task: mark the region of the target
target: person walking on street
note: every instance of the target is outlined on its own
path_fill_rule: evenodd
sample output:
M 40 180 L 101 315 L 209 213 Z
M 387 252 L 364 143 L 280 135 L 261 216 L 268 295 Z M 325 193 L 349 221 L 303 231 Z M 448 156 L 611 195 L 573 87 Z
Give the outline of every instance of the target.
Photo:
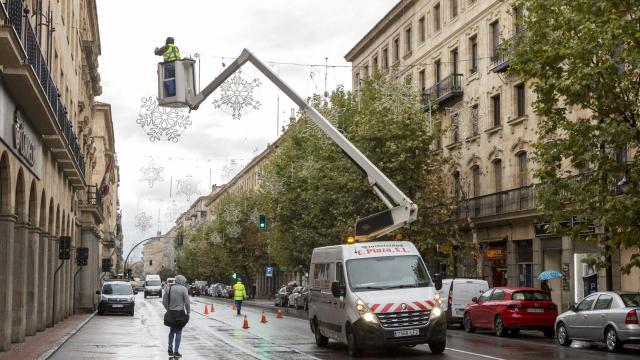
M 176 358 L 180 358 L 179 348 L 181 340 L 181 335 L 183 327 L 188 323 L 190 311 L 190 302 L 187 288 L 186 287 L 187 279 L 182 275 L 177 275 L 175 279 L 175 284 L 165 291 L 163 299 L 163 305 L 166 310 L 164 318 L 164 324 L 170 328 L 168 340 L 168 355 Z
M 166 40 L 165 45 L 161 47 L 156 47 L 154 51 L 154 55 L 162 56 L 165 63 L 164 68 L 164 83 L 167 96 L 176 96 L 175 75 L 175 66 L 174 61 L 179 60 L 180 58 L 180 53 L 179 48 L 175 46 L 173 37 L 168 37 Z
M 247 296 L 245 288 L 242 282 L 240 277 L 238 277 L 236 283 L 233 287 L 234 293 L 234 300 L 236 304 L 237 311 L 237 315 L 241 315 L 241 311 L 242 301 L 247 298 Z
M 548 280 L 542 280 L 541 283 L 541 288 L 550 298 L 552 290 L 548 283 Z

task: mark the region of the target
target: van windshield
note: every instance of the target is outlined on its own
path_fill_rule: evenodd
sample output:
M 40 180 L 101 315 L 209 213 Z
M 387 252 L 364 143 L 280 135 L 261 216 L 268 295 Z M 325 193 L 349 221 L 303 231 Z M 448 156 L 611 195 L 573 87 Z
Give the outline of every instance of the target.
M 133 294 L 131 285 L 129 284 L 118 284 L 114 283 L 112 284 L 104 284 L 102 293 L 105 295 L 129 295 Z
M 347 269 L 349 284 L 353 291 L 380 290 L 403 288 L 425 287 L 432 286 L 430 277 L 421 259 L 417 256 L 389 256 L 347 260 Z
M 161 281 L 159 280 L 149 280 L 147 281 L 146 282 L 146 286 L 159 286 L 161 285 Z

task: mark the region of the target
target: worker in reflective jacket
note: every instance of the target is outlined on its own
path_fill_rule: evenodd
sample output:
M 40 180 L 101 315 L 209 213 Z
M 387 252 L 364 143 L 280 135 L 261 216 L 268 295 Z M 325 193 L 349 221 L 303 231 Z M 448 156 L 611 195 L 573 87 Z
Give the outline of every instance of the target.
M 239 276 L 236 283 L 233 287 L 234 293 L 234 300 L 236 304 L 237 312 L 238 315 L 241 315 L 241 309 L 242 301 L 247 298 L 247 296 L 245 288 Z
M 164 83 L 167 96 L 175 96 L 176 89 L 175 86 L 175 65 L 173 62 L 180 59 L 180 54 L 179 49 L 174 43 L 174 37 L 168 37 L 165 42 L 165 46 L 159 47 L 161 48 L 156 47 L 154 51 L 155 55 L 162 56 L 165 62 L 164 67 Z

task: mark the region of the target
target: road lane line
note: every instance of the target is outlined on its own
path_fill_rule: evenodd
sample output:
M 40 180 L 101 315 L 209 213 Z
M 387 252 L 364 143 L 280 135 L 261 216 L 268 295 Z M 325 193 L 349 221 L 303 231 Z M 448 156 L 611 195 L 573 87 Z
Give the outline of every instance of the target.
M 489 359 L 498 360 L 505 360 L 507 359 L 500 358 L 482 354 L 466 351 L 452 348 L 446 347 L 446 350 L 454 351 L 470 355 L 473 355 Z

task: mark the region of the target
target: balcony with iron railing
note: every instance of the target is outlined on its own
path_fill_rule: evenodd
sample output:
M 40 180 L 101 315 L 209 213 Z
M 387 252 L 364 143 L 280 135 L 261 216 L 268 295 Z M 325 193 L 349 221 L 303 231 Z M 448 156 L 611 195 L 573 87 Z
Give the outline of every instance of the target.
M 104 223 L 103 204 L 103 200 L 101 192 L 99 186 L 95 185 L 90 185 L 86 187 L 86 194 L 85 198 L 80 200 L 79 203 L 81 210 L 86 211 L 92 213 L 96 219 L 98 223 Z
M 431 87 L 426 89 L 422 93 L 424 111 L 428 111 L 432 106 L 441 104 L 450 100 L 462 97 L 463 93 L 462 84 L 462 74 L 451 74 L 441 80 Z
M 73 171 L 77 172 L 77 176 L 70 176 L 70 180 L 74 186 L 80 187 L 84 186 L 85 161 L 78 141 L 68 117 L 67 111 L 61 100 L 60 95 L 37 39 L 36 33 L 28 20 L 28 16 L 22 0 L 5 0 L 0 2 L 0 63 L 3 67 L 3 78 L 10 91 L 14 93 L 14 98 L 31 119 L 39 119 L 38 121 L 33 121 L 33 125 L 42 135 L 47 145 L 56 150 L 61 149 L 66 150 L 53 152 L 61 157 L 60 162 L 67 172 Z M 40 119 L 53 119 L 52 123 Z
M 462 220 L 466 219 L 468 215 L 471 219 L 509 214 L 531 210 L 535 210 L 536 206 L 535 201 L 535 186 L 529 185 L 513 189 L 480 196 L 464 200 L 460 203 L 456 210 L 456 220 Z
M 511 57 L 512 53 L 515 48 L 515 44 L 514 40 L 523 32 L 519 30 L 515 35 L 499 44 L 493 51 L 491 58 L 491 63 L 490 67 L 492 72 L 499 73 L 504 72 L 508 70 L 511 61 Z

